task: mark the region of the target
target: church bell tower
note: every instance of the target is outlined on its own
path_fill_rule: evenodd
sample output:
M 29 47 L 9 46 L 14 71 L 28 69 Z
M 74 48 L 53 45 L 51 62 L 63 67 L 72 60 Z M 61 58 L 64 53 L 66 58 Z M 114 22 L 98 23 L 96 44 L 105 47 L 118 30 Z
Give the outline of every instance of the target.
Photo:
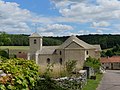
M 30 58 L 28 59 L 35 59 L 36 50 L 37 51 L 42 49 L 42 38 L 39 34 L 35 32 L 36 33 L 34 33 L 30 36 L 29 37 L 29 52 Z

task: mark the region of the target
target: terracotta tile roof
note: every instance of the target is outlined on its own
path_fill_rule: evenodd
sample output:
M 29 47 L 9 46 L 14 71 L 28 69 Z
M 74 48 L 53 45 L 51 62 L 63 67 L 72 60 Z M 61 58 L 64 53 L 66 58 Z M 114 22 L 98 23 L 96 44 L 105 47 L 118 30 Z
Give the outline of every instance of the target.
M 120 56 L 114 56 L 110 57 L 102 57 L 100 60 L 101 63 L 109 63 L 110 62 L 111 63 L 116 62 L 120 62 Z

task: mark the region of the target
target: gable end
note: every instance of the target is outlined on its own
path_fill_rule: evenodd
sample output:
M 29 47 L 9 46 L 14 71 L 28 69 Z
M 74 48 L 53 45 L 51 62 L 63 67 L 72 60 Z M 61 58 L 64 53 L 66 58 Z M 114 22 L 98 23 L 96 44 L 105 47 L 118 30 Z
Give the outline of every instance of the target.
M 75 48 L 84 49 L 84 47 L 83 47 L 74 41 L 72 42 L 68 45 L 64 48 Z

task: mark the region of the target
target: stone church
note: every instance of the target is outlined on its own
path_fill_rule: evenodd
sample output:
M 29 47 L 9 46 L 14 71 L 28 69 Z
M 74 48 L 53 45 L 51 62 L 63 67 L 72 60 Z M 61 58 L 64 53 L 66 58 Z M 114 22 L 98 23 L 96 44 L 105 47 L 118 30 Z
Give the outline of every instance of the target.
M 68 38 L 64 43 L 58 46 L 43 46 L 42 41 L 43 43 L 42 39 L 43 40 L 41 36 L 37 33 L 33 33 L 30 37 L 29 35 L 29 41 L 30 47 L 28 55 L 28 60 L 32 60 L 31 59 L 35 60 L 38 65 L 46 65 L 51 63 L 55 63 L 60 65 L 64 65 L 65 62 L 69 60 L 76 60 L 77 62 L 77 66 L 82 67 L 84 62 L 86 59 L 86 58 L 90 56 L 96 58 L 100 58 L 100 52 L 101 50 L 100 45 L 91 45 L 79 39 L 75 36 L 73 35 Z

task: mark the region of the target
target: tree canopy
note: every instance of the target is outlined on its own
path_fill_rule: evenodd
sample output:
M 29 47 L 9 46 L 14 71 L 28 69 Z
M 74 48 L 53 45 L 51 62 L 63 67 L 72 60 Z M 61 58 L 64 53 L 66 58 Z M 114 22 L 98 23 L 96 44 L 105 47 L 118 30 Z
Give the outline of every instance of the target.
M 100 60 L 95 58 L 89 57 L 88 57 L 84 63 L 84 66 L 90 67 L 94 68 L 95 71 L 99 72 L 100 67 L 101 65 Z
M 116 56 L 120 56 L 120 45 L 117 44 L 117 45 L 112 48 L 107 50 L 108 51 L 102 51 L 101 53 L 101 57 L 109 57 Z
M 120 35 L 116 35 L 106 34 L 101 35 L 95 34 L 96 35 L 89 34 L 91 35 L 83 35 L 77 36 L 78 38 L 90 44 L 100 44 L 102 49 L 104 49 L 111 48 L 115 46 L 120 45 Z M 0 46 L 28 46 L 29 44 L 29 35 L 21 34 L 8 34 L 4 32 L 0 32 Z M 61 44 L 68 38 L 68 36 L 54 37 L 45 37 L 44 35 L 43 40 L 43 45 L 48 46 L 60 45 Z

